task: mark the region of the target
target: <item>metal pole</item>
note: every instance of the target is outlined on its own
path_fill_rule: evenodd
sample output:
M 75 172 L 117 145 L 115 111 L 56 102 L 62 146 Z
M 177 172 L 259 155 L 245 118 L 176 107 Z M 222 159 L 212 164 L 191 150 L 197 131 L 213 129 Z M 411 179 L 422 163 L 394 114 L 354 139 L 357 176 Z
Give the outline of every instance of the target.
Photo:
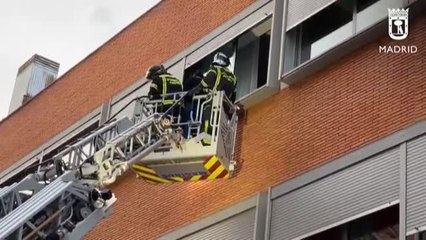
M 406 226 L 407 222 L 406 218 L 407 202 L 407 143 L 405 142 L 400 145 L 400 190 L 399 219 L 399 239 L 406 239 L 406 235 L 407 231 Z
M 165 136 L 164 136 L 159 140 L 144 150 L 140 153 L 135 156 L 128 161 L 127 160 L 127 165 L 130 167 L 134 164 L 138 162 L 143 158 L 150 154 L 151 152 L 155 150 L 159 147 L 165 143 L 169 140 L 169 136 L 167 135 Z
M 31 237 L 40 230 L 44 227 L 60 214 L 64 209 L 65 209 L 66 205 L 58 210 L 50 216 L 41 224 L 35 229 L 23 238 L 23 240 L 31 239 L 29 238 Z

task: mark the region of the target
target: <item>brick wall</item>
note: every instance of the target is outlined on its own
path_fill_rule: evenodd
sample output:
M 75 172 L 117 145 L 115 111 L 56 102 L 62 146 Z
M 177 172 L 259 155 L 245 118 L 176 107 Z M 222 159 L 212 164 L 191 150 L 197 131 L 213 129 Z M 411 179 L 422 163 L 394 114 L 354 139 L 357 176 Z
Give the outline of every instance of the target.
M 48 88 L 20 109 L 0 123 L 0 171 L 5 169 L 74 123 L 114 95 L 141 78 L 149 66 L 155 63 L 163 62 L 208 33 L 252 3 L 254 0 L 230 0 L 226 1 L 214 0 L 194 0 L 190 1 L 180 0 L 163 0 L 159 5 L 148 12 L 64 75 Z M 213 11 L 217 9 L 221 11 Z
M 381 138 L 426 117 L 426 70 L 425 66 L 426 30 L 426 16 L 410 24 L 410 35 L 406 41 L 398 42 L 392 41 L 386 36 L 362 48 L 305 81 L 284 90 L 249 110 L 245 120 L 241 122 L 240 137 L 242 141 L 236 150 L 241 164 L 237 177 L 227 180 L 218 180 L 209 182 L 185 183 L 166 185 L 150 185 L 134 178 L 133 174 L 129 174 L 124 180 L 118 182 L 113 188 L 118 198 L 113 215 L 102 222 L 88 235 L 86 239 L 151 239 L 224 208 L 271 186 L 290 179 L 304 172 L 345 154 L 365 144 Z M 419 50 L 417 54 L 388 55 L 378 54 L 378 46 L 386 44 L 416 44 Z

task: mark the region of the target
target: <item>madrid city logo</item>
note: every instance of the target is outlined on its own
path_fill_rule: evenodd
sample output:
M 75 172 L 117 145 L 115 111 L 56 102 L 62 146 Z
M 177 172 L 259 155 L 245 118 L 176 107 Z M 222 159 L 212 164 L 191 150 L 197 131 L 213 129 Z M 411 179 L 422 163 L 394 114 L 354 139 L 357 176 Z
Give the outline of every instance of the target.
M 396 8 L 398 9 L 388 9 L 388 34 L 390 38 L 397 41 L 406 39 L 408 37 L 409 27 L 409 9 L 400 8 L 402 9 Z M 394 53 L 398 54 L 403 53 L 416 53 L 418 49 L 416 45 L 401 45 L 394 44 L 386 46 L 379 46 L 379 53 Z
M 401 40 L 405 39 L 408 35 L 408 11 L 409 9 L 404 10 L 406 9 L 400 8 L 402 9 L 388 9 L 388 32 L 390 37 L 395 40 Z

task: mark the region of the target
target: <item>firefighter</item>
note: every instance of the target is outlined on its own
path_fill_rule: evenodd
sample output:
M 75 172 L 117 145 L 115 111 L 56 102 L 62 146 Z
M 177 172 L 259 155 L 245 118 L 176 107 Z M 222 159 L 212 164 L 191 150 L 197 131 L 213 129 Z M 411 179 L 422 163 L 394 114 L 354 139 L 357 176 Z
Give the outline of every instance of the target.
M 146 78 L 152 81 L 148 95 L 152 99 L 162 99 L 162 103 L 158 107 L 157 111 L 161 113 L 165 112 L 178 100 L 180 96 L 175 95 L 173 93 L 183 92 L 183 87 L 181 81 L 172 75 L 167 72 L 163 65 L 152 65 L 146 73 Z M 178 118 L 180 115 L 181 108 L 181 104 L 178 104 L 170 113 L 173 117 Z
M 219 51 L 214 57 L 213 61 L 209 69 L 204 78 L 201 82 L 202 87 L 214 91 L 225 91 L 225 94 L 231 102 L 235 102 L 236 94 L 236 87 L 237 81 L 235 75 L 229 69 L 230 61 L 228 57 L 224 54 Z
M 183 87 L 184 91 L 188 93 L 184 99 L 184 103 L 183 122 L 188 123 L 183 126 L 183 133 L 186 138 L 189 138 L 190 136 L 189 128 L 191 124 L 192 119 L 193 120 L 197 121 L 197 119 L 195 119 L 195 113 L 192 112 L 194 108 L 193 104 L 193 99 L 194 95 L 198 93 L 201 88 L 200 84 L 203 79 L 203 74 L 201 70 L 197 70 L 187 78 L 186 77 L 183 81 Z
M 186 92 L 194 89 L 200 85 L 204 77 L 203 73 L 201 70 L 197 69 L 189 78 L 184 79 L 183 84 L 184 91 L 186 91 Z
M 201 86 L 205 89 L 209 89 L 213 91 L 224 91 L 228 99 L 233 103 L 235 102 L 236 94 L 236 89 L 237 81 L 235 76 L 229 68 L 230 62 L 229 58 L 224 54 L 218 51 L 215 55 L 212 63 L 207 73 L 205 73 L 205 76 L 201 82 Z M 203 131 L 211 135 L 212 131 L 210 122 L 211 108 L 211 104 L 207 104 L 203 112 Z M 210 145 L 210 141 L 204 139 L 203 142 L 204 145 Z M 225 112 L 230 112 L 225 103 L 225 105 Z

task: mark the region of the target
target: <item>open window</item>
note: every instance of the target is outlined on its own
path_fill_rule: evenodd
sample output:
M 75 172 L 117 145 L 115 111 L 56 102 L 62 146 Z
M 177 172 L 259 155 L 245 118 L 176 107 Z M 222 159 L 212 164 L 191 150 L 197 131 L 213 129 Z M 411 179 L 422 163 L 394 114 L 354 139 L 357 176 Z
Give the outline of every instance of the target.
M 324 239 L 347 240 L 363 240 L 376 239 L 397 240 L 399 237 L 399 205 L 394 205 L 394 206 L 387 208 L 363 217 L 341 225 L 317 234 L 303 239 L 306 240 L 320 240 Z
M 214 52 L 208 55 L 199 61 L 192 65 L 184 71 L 184 79 L 187 79 L 193 75 L 197 70 L 203 72 L 201 73 L 206 73 L 208 70 L 213 60 L 214 56 L 217 52 L 221 52 L 228 56 L 230 59 L 231 64 L 229 67 L 234 73 L 235 67 L 235 59 L 236 41 L 232 41 L 225 44 L 218 49 Z
M 395 6 L 390 6 L 390 4 L 397 6 L 402 0 L 357 0 L 355 5 L 356 9 L 356 31 L 357 33 L 361 32 L 375 24 L 381 20 L 387 17 L 388 13 L 388 8 L 391 8 Z
M 338 3 L 334 3 L 324 9 L 301 23 L 286 33 L 285 58 L 284 63 L 285 61 L 284 71 L 287 72 L 300 65 L 322 54 L 352 36 L 353 32 L 352 20 L 353 18 L 353 12 L 345 8 Z
M 271 19 L 269 19 L 243 34 L 237 38 L 237 46 L 235 66 L 235 74 L 238 80 L 237 91 L 237 100 L 249 94 L 267 83 L 267 77 L 269 53 L 271 37 Z
M 325 1 L 332 4 L 320 6 L 324 8 L 311 15 L 306 17 L 303 21 L 297 22 L 291 19 L 298 18 L 294 16 L 300 9 L 307 8 L 312 5 L 311 1 L 303 1 L 299 4 L 292 4 L 294 9 L 289 10 L 288 15 L 288 19 L 291 23 L 288 27 L 285 34 L 285 42 L 283 48 L 284 53 L 283 60 L 284 58 L 283 71 L 284 75 L 301 65 L 320 56 L 358 34 L 370 28 L 376 24 L 386 19 L 388 12 L 387 8 L 399 8 L 403 7 L 403 0 L 340 0 L 336 1 Z
M 184 79 L 187 79 L 198 70 L 202 72 L 207 72 L 213 60 L 213 56 L 218 52 L 223 52 L 230 58 L 231 64 L 229 67 L 234 73 L 237 79 L 237 101 L 249 95 L 267 84 L 267 80 L 271 37 L 271 18 L 269 17 L 243 33 L 221 46 L 220 46 L 214 51 L 189 67 L 185 70 Z

